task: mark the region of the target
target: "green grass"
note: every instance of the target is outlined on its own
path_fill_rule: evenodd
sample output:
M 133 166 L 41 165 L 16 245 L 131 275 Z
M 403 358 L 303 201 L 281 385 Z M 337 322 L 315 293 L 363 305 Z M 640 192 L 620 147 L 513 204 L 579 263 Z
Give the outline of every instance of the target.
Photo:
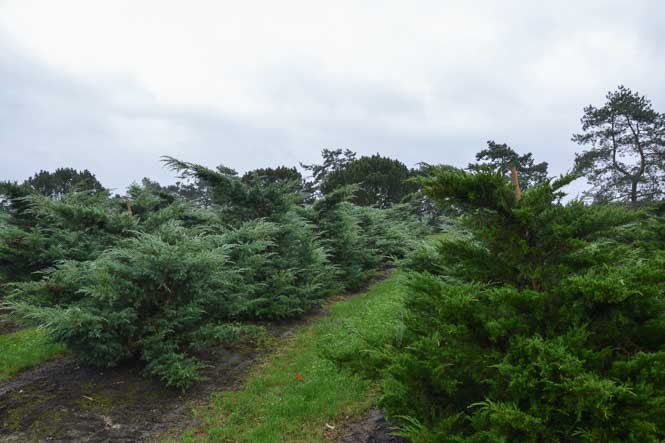
M 399 287 L 400 273 L 396 272 L 387 279 L 372 286 L 367 293 L 332 305 L 330 314 L 299 330 L 290 341 L 277 345 L 277 349 L 250 376 L 242 390 L 214 395 L 210 406 L 196 412 L 203 425 L 184 433 L 183 441 L 294 442 L 326 442 L 327 424 L 337 428 L 348 417 L 359 417 L 377 401 L 378 391 L 370 381 L 336 366 L 324 355 L 331 354 L 341 357 L 364 352 L 368 342 L 392 340 L 399 335 L 403 305 Z
M 66 348 L 62 345 L 52 343 L 41 329 L 27 328 L 10 334 L 0 335 L 0 382 L 8 380 L 23 371 L 63 353 Z

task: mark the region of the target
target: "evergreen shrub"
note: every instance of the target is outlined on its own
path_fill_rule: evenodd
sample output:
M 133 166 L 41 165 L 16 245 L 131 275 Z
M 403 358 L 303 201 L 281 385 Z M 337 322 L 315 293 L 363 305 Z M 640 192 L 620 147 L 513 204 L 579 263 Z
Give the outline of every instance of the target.
M 44 280 L 17 284 L 7 303 L 14 312 L 31 322 L 44 327 L 55 341 L 65 343 L 83 363 L 102 366 L 112 366 L 125 359 L 136 356 L 146 361 L 147 372 L 158 376 L 168 384 L 182 389 L 195 380 L 202 363 L 195 358 L 190 348 L 200 328 L 209 328 L 211 323 L 229 321 L 244 288 L 238 285 L 237 270 L 231 269 L 228 259 L 231 246 L 215 235 L 204 236 L 194 235 L 175 223 L 166 223 L 154 234 L 145 233 L 124 241 L 90 261 L 65 261 L 46 273 Z
M 299 185 L 288 172 L 284 178 L 269 179 L 264 170 L 241 178 L 233 171 L 221 166 L 214 170 L 168 158 L 165 163 L 205 189 L 205 205 L 146 179 L 130 187 L 127 197 L 111 197 L 106 193 L 66 193 L 55 198 L 34 194 L 12 198 L 0 221 L 0 276 L 10 292 L 2 304 L 17 320 L 43 327 L 55 342 L 64 343 L 82 363 L 109 367 L 129 358 L 141 358 L 145 363 L 146 372 L 181 390 L 199 378 L 204 362 L 199 359 L 200 350 L 255 334 L 257 322 L 302 316 L 331 293 L 360 287 L 392 260 L 405 256 L 415 243 L 413 238 L 427 231 L 412 217 L 402 219 L 392 212 L 373 208 L 358 208 L 348 201 L 352 190 L 342 189 L 312 204 L 306 204 Z
M 422 254 L 405 285 L 406 311 L 399 341 L 395 340 L 374 350 L 382 354 L 384 386 L 383 404 L 389 415 L 402 421 L 402 433 L 415 442 L 556 442 L 560 441 L 633 442 L 663 441 L 665 434 L 665 253 L 647 239 L 628 241 L 622 232 L 644 215 L 614 205 L 585 205 L 576 201 L 562 204 L 560 187 L 570 181 L 570 177 L 533 186 L 517 202 L 512 185 L 497 174 L 482 170 L 471 173 L 446 169 L 423 181 L 425 192 L 441 204 L 465 209 L 464 224 L 471 240 L 444 239 L 433 253 Z M 663 222 L 652 219 L 634 235 L 638 236 Z

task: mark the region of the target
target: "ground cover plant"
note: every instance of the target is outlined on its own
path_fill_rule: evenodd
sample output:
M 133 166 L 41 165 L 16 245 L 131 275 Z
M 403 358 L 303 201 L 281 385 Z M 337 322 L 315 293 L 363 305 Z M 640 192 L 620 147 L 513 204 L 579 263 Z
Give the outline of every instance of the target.
M 400 337 L 370 348 L 361 358 L 374 357 L 369 369 L 351 361 L 362 372 L 383 378 L 383 404 L 389 414 L 402 420 L 403 434 L 415 442 L 472 441 L 659 441 L 664 438 L 665 418 L 662 407 L 665 390 L 662 374 L 665 337 L 665 254 L 652 226 L 662 226 L 662 217 L 613 205 L 585 205 L 577 201 L 561 203 L 561 189 L 572 177 L 548 180 L 527 190 L 518 201 L 513 186 L 498 172 L 480 168 L 471 173 L 442 167 L 423 183 L 425 192 L 441 204 L 464 208 L 463 233 L 443 240 L 435 250 L 424 251 L 409 262 L 417 269 L 409 274 L 405 288 L 404 328 Z

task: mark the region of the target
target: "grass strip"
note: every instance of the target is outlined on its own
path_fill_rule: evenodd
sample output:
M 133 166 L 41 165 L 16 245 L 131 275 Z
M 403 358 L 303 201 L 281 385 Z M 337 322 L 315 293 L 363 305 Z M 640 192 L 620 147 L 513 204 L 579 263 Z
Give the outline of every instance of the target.
M 403 305 L 399 282 L 401 273 L 396 272 L 384 280 L 372 285 L 366 293 L 332 304 L 329 314 L 300 329 L 289 341 L 277 344 L 274 352 L 252 372 L 242 390 L 217 394 L 206 408 L 197 411 L 197 418 L 201 420 L 201 425 L 186 432 L 183 437 L 183 442 L 206 441 L 268 442 L 325 442 L 332 431 L 331 427 L 338 429 L 342 421 L 361 416 L 377 401 L 378 391 L 373 383 L 345 369 L 341 369 L 324 356 L 328 350 L 337 355 L 363 352 L 369 341 L 385 342 L 399 334 Z
M 57 356 L 65 352 L 64 345 L 52 343 L 42 330 L 34 328 L 27 328 L 8 334 L 0 335 L 0 382 L 10 379 L 19 373 Z

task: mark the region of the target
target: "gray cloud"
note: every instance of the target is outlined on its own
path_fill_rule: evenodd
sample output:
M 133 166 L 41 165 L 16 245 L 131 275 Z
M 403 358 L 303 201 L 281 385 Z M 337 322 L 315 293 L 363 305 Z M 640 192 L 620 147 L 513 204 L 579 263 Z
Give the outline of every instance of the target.
M 192 109 L 163 105 L 129 79 L 106 79 L 100 82 L 63 75 L 44 64 L 29 58 L 6 45 L 0 48 L 0 81 L 3 86 L 0 96 L 0 177 L 11 180 L 22 180 L 40 169 L 51 170 L 62 166 L 91 169 L 105 185 L 121 191 L 131 182 L 147 176 L 166 182 L 173 181 L 173 174 L 160 166 L 159 157 L 169 155 L 213 166 L 222 163 L 245 170 L 263 162 L 275 164 L 283 160 L 294 163 L 297 154 L 289 152 L 285 134 L 250 122 L 243 122 L 207 109 Z
M 152 85 L 130 73 L 122 71 L 101 75 L 72 71 L 39 58 L 8 33 L 0 33 L 0 179 L 20 180 L 39 170 L 67 166 L 92 169 L 104 184 L 119 190 L 146 175 L 164 182 L 173 181 L 172 173 L 161 168 L 159 156 L 170 155 L 211 166 L 222 163 L 242 171 L 263 166 L 317 161 L 321 148 L 344 147 L 366 154 L 377 152 L 401 159 L 411 166 L 420 161 L 465 166 L 488 139 L 508 143 L 520 152 L 532 151 L 537 159 L 549 161 L 554 175 L 570 168 L 577 148 L 569 139 L 578 129 L 583 106 L 603 103 L 604 93 L 622 83 L 649 96 L 658 110 L 665 111 L 665 86 L 660 78 L 665 66 L 662 30 L 665 26 L 665 7 L 659 2 L 559 2 L 536 6 L 531 2 L 510 1 L 477 13 L 457 33 L 437 41 L 435 28 L 403 30 L 401 58 L 370 71 L 351 66 L 332 66 L 326 53 L 315 54 L 294 50 L 271 56 L 256 54 L 259 68 L 231 65 L 224 69 L 246 73 L 243 93 L 253 110 L 248 112 L 233 105 L 187 104 L 164 100 Z M 372 54 L 365 46 L 361 56 L 371 60 Z M 479 28 L 489 22 L 491 30 Z M 363 67 L 372 66 L 365 58 Z

